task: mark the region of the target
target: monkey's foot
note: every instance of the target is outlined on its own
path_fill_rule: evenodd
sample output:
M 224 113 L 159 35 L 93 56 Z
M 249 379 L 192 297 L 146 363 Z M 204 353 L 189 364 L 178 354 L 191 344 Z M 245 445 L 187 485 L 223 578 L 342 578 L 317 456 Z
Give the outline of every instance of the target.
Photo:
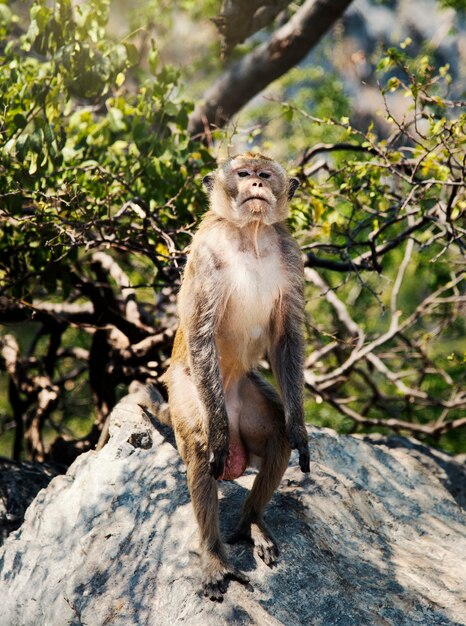
M 223 563 L 214 569 L 211 566 L 209 573 L 206 572 L 203 578 L 203 589 L 204 595 L 210 598 L 211 600 L 221 602 L 223 601 L 223 596 L 226 592 L 228 587 L 228 579 L 232 579 L 237 581 L 246 586 L 249 590 L 253 590 L 248 577 L 239 569 L 227 563 Z
M 268 566 L 274 565 L 278 558 L 279 554 L 279 550 L 276 542 L 272 534 L 262 520 L 260 523 L 251 523 L 251 536 L 258 555 Z
M 246 541 L 252 543 L 255 547 L 256 551 L 259 556 L 268 566 L 272 566 L 277 561 L 279 554 L 279 550 L 275 539 L 263 520 L 262 519 L 248 524 L 242 524 L 237 527 L 230 536 L 226 542 L 230 544 L 242 541 Z

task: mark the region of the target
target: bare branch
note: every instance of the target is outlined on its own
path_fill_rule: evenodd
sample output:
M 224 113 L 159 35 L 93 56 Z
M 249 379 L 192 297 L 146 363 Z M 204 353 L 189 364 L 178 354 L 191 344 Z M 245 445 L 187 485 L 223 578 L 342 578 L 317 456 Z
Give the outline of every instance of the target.
M 222 56 L 226 57 L 230 55 L 236 45 L 244 41 L 253 34 L 273 21 L 277 15 L 289 5 L 291 0 L 224 0 L 222 6 L 220 14 L 211 20 L 216 24 L 222 38 Z
M 357 340 L 355 348 L 357 350 L 361 348 L 364 343 L 365 335 L 363 331 L 354 321 L 351 317 L 345 305 L 336 295 L 334 291 L 330 288 L 316 271 L 311 269 L 306 269 L 305 274 L 306 279 L 310 281 L 320 289 L 321 293 L 333 307 L 337 314 L 338 318 L 346 327 L 351 335 L 357 336 Z
M 95 252 L 92 257 L 93 263 L 99 263 L 104 270 L 113 278 L 121 290 L 124 301 L 125 311 L 126 317 L 128 321 L 137 326 L 144 326 L 144 322 L 142 318 L 145 317 L 144 312 L 136 300 L 136 290 L 131 286 L 129 278 L 116 261 L 109 255 L 103 252 Z
M 401 287 L 405 273 L 412 255 L 414 244 L 413 239 L 408 239 L 403 260 L 399 267 L 392 291 L 391 295 L 390 306 L 393 319 L 398 319 L 397 312 L 397 302 L 399 291 Z M 413 221 L 412 216 L 408 216 L 408 223 L 411 228 Z
M 376 269 L 368 261 L 364 259 L 359 262 L 353 262 L 352 260 L 346 261 L 338 261 L 331 259 L 326 259 L 309 252 L 306 255 L 306 266 L 311 268 L 316 267 L 344 273 L 346 272 L 363 271 L 375 271 Z
M 319 376 L 309 373 L 309 377 L 313 385 L 319 384 L 319 389 L 324 389 L 333 386 L 338 378 L 343 375 L 346 375 L 357 362 L 366 357 L 377 348 L 383 345 L 392 339 L 399 333 L 412 326 L 421 314 L 437 306 L 437 299 L 440 294 L 450 289 L 464 280 L 464 276 L 460 274 L 435 292 L 423 300 L 413 313 L 405 320 L 400 325 L 399 320 L 399 311 L 395 311 L 392 317 L 388 330 L 365 345 L 353 350 L 344 363 L 330 372 Z M 309 268 L 305 268 L 305 277 L 313 282 L 314 278 L 312 272 Z
M 45 460 L 45 447 L 43 439 L 43 426 L 45 421 L 57 404 L 59 396 L 59 390 L 58 386 L 53 384 L 51 380 L 48 376 L 35 376 L 33 379 L 37 395 L 37 405 L 30 410 L 30 415 L 28 418 L 28 427 L 25 433 L 25 437 L 30 458 L 42 462 Z
M 229 68 L 205 94 L 204 103 L 196 108 L 190 118 L 189 131 L 194 136 L 208 134 L 212 127 L 222 127 L 248 102 L 268 85 L 304 59 L 308 53 L 342 14 L 351 2 L 351 0 L 307 0 L 288 22 L 280 28 L 265 42 Z
M 424 392 L 417 389 L 411 388 L 404 384 L 399 378 L 399 374 L 396 374 L 389 369 L 382 360 L 381 358 L 373 353 L 369 353 L 367 356 L 367 360 L 381 373 L 394 384 L 401 394 L 425 399 L 429 396 Z
M 340 142 L 341 143 L 327 144 L 322 144 L 324 143 L 317 144 L 305 151 L 298 161 L 296 165 L 299 169 L 303 167 L 316 155 L 324 152 L 326 153 L 330 152 L 347 151 L 364 152 L 372 154 L 380 154 L 377 150 L 373 148 L 359 144 Z
M 398 270 L 391 294 L 391 323 L 387 331 L 364 345 L 364 332 L 352 318 L 346 306 L 315 270 L 305 269 L 305 277 L 319 288 L 322 295 L 334 309 L 339 321 L 345 326 L 351 336 L 359 338 L 357 344 L 342 363 L 320 375 L 310 370 L 311 366 L 317 366 L 321 358 L 333 351 L 349 345 L 349 342 L 333 341 L 310 356 L 306 362 L 305 377 L 306 385 L 319 397 L 359 425 L 366 427 L 384 427 L 437 437 L 455 428 L 460 428 L 466 424 L 466 417 L 447 421 L 446 417 L 449 411 L 466 407 L 466 393 L 453 390 L 449 398 L 432 397 L 420 387 L 427 372 L 443 376 L 448 385 L 453 385 L 453 381 L 445 378 L 445 372 L 431 367 L 420 348 L 411 344 L 412 355 L 423 360 L 422 374 L 414 386 L 407 386 L 401 378 L 415 374 L 417 370 L 393 372 L 384 361 L 395 356 L 399 359 L 403 355 L 402 349 L 376 354 L 378 348 L 396 338 L 405 339 L 402 333 L 410 328 L 420 316 L 424 316 L 441 304 L 459 304 L 463 299 L 459 286 L 464 277 L 461 273 L 456 276 L 452 274 L 451 280 L 425 299 L 411 315 L 401 323 L 397 303 L 398 294 L 413 251 L 413 241 L 409 239 L 406 246 L 404 258 Z M 417 405 L 442 408 L 442 418 L 426 424 L 391 417 L 393 408 L 402 397 L 406 398 L 406 409 L 409 416 L 412 399 L 416 397 Z M 358 394 L 354 397 L 336 397 L 336 390 L 349 383 L 353 372 L 363 377 L 365 389 L 371 390 L 371 395 L 358 411 L 349 404 L 360 403 L 365 399 Z M 371 373 L 373 369 L 395 386 L 401 398 L 390 398 L 381 391 Z M 374 408 L 386 412 L 387 418 L 372 417 L 368 412 Z M 453 297 L 441 297 L 444 292 L 453 290 Z M 357 365 L 364 360 L 370 367 L 364 368 Z
M 343 400 L 334 398 L 332 394 L 324 393 L 319 395 L 339 412 L 345 416 L 350 418 L 359 425 L 366 427 L 387 427 L 397 431 L 401 430 L 413 433 L 435 437 L 466 425 L 466 417 L 444 422 L 436 422 L 432 424 L 422 424 L 400 420 L 393 418 L 384 419 L 367 417 L 347 406 Z M 306 377 L 308 373 L 305 373 L 305 379 L 307 383 Z M 312 385 L 311 380 L 308 384 Z

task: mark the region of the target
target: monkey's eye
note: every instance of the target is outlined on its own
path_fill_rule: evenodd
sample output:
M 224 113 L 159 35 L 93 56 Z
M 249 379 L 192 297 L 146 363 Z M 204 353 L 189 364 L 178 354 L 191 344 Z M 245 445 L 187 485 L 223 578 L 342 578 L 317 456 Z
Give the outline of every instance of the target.
M 269 179 L 271 175 L 270 173 L 265 172 L 261 172 L 260 171 L 259 176 L 264 179 Z
M 243 177 L 249 176 L 249 172 L 247 171 L 238 171 L 238 176 Z

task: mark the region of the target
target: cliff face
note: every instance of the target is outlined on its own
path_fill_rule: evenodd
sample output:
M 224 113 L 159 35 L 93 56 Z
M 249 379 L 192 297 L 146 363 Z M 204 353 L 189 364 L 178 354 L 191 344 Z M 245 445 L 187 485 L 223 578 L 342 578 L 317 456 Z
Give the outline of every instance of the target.
M 462 473 L 461 467 L 443 457 L 443 465 L 421 452 L 370 443 L 356 438 L 339 436 L 331 431 L 310 429 L 311 476 L 303 475 L 293 460 L 265 516 L 274 530 L 282 550 L 277 567 L 270 569 L 252 552 L 251 547 L 242 543 L 229 548 L 232 561 L 249 574 L 254 592 L 232 581 L 222 604 L 210 602 L 199 592 L 197 534 L 186 484 L 185 469 L 167 434 L 156 429 L 138 403 L 138 396 L 130 396 L 113 411 L 110 442 L 99 452 L 90 452 L 79 457 L 66 475 L 58 476 L 34 500 L 20 529 L 9 537 L 0 551 L 1 626 L 128 625 L 160 626 L 178 624 L 257 624 L 370 626 L 453 625 L 466 624 L 462 594 L 466 588 L 466 524 L 462 508 L 446 488 L 449 469 Z M 252 473 L 235 482 L 221 484 L 221 521 L 224 534 L 234 526 L 245 494 L 254 477 Z

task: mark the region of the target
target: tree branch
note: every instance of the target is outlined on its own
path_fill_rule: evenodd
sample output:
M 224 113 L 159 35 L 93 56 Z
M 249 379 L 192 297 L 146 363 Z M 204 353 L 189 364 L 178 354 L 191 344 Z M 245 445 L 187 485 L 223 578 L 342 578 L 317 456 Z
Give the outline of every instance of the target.
M 322 143 L 314 145 L 312 148 L 307 149 L 297 162 L 296 167 L 301 168 L 309 162 L 312 158 L 318 154 L 325 152 L 325 153 L 339 151 L 346 151 L 363 152 L 371 154 L 380 154 L 377 150 L 369 146 L 347 142 L 339 142 L 341 143 L 327 144 Z
M 218 29 L 222 40 L 221 48 L 223 58 L 228 57 L 232 52 L 236 45 L 243 42 L 253 34 L 266 26 L 274 20 L 280 12 L 290 4 L 291 0 L 224 0 L 222 6 L 220 14 L 216 17 L 212 18 Z
M 347 261 L 338 261 L 331 259 L 326 259 L 309 252 L 306 256 L 305 266 L 311 268 L 316 267 L 344 273 L 354 271 L 375 271 L 376 269 L 367 260 L 363 259 L 361 262 L 355 263 L 351 260 Z
M 318 392 L 321 397 L 343 415 L 350 418 L 356 423 L 365 427 L 387 427 L 397 431 L 403 430 L 415 434 L 419 434 L 436 437 L 455 429 L 462 427 L 466 425 L 466 417 L 459 418 L 448 422 L 436 422 L 428 424 L 423 424 L 401 420 L 394 418 L 385 419 L 377 418 L 370 418 L 363 415 L 345 405 L 342 399 L 334 398 L 332 393 L 322 393 Z M 312 386 L 312 381 L 306 379 L 306 383 Z M 307 374 L 305 372 L 305 380 Z
M 191 116 L 188 129 L 192 135 L 206 135 L 213 126 L 222 127 L 248 102 L 268 85 L 304 59 L 308 53 L 317 43 L 350 4 L 352 0 L 307 0 L 286 24 L 280 28 L 265 42 L 232 66 L 215 82 L 205 95 L 204 103 L 197 107 Z

